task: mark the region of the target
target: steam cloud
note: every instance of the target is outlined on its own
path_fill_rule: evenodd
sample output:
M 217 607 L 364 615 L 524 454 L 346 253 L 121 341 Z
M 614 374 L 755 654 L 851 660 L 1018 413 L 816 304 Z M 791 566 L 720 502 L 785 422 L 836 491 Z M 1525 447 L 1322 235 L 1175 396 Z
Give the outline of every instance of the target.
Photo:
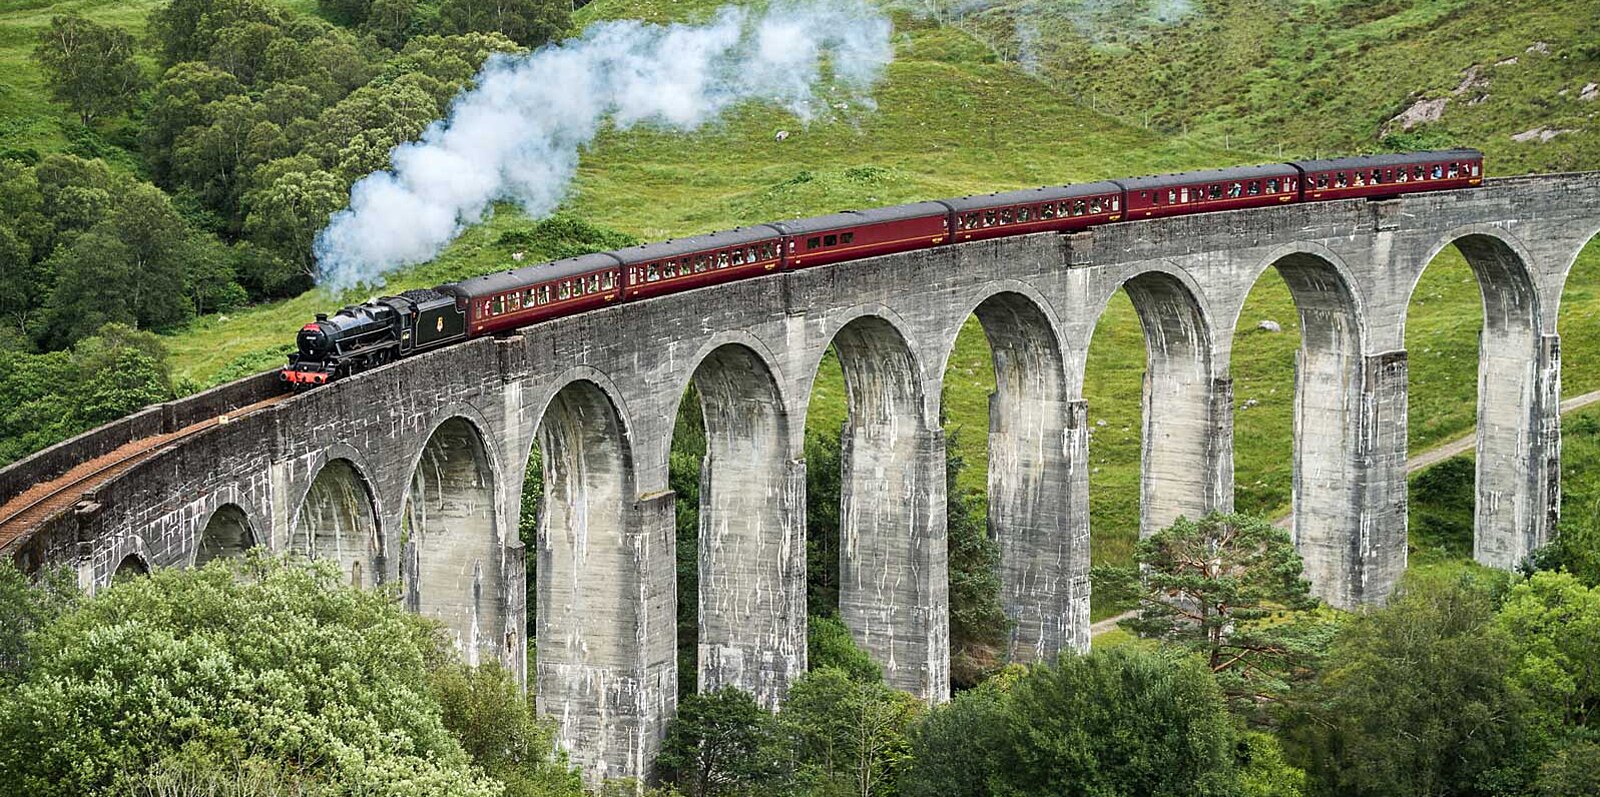
M 361 283 L 381 284 L 384 272 L 433 258 L 468 225 L 481 220 L 496 200 L 516 201 L 531 217 L 542 217 L 556 209 L 577 169 L 580 148 L 592 140 L 607 118 L 620 129 L 643 123 L 685 131 L 696 129 L 738 102 L 757 100 L 780 104 L 806 121 L 828 107 L 815 96 L 826 60 L 835 84 L 859 105 L 892 58 L 890 21 L 862 0 L 814 0 L 773 7 L 758 17 L 739 7 L 723 7 L 708 24 L 659 26 L 625 20 L 593 25 L 580 37 L 524 55 L 491 57 L 475 80 L 476 87 L 455 98 L 448 118 L 432 124 L 418 141 L 401 145 L 391 153 L 392 169 L 371 173 L 352 187 L 349 207 L 333 216 L 314 244 L 322 283 L 341 290 Z

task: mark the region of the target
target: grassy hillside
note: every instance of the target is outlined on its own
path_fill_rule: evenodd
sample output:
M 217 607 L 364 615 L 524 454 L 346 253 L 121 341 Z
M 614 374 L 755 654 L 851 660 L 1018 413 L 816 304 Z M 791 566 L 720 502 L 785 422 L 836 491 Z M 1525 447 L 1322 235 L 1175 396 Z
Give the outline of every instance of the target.
M 958 24 L 975 31 L 1007 57 L 1027 63 L 1052 84 L 1133 121 L 1266 151 L 1310 154 L 1372 150 L 1383 134 L 1404 132 L 1393 119 L 1414 108 L 1420 121 L 1411 131 L 1425 139 L 1469 143 L 1484 150 L 1499 173 L 1592 167 L 1600 157 L 1600 97 L 1582 90 L 1600 80 L 1600 14 L 1593 0 L 1513 0 L 1493 3 L 1464 0 L 1141 0 L 1112 4 L 1033 0 L 995 0 L 960 5 L 971 10 Z M 1513 141 L 1513 136 L 1539 129 L 1564 132 L 1548 140 Z
M 1460 59 L 1469 64 L 1508 42 L 1539 35 L 1551 51 L 1496 69 L 1491 100 L 1472 105 L 1452 98 L 1434 131 L 1490 151 L 1493 174 L 1547 167 L 1600 168 L 1600 157 L 1580 134 L 1561 135 L 1539 149 L 1500 142 L 1501 132 L 1568 117 L 1542 91 L 1594 64 L 1579 45 L 1585 24 L 1566 3 L 1554 21 L 1545 6 L 1508 5 L 1491 45 L 1450 47 L 1444 56 L 1420 43 L 1460 32 L 1481 13 L 1462 4 L 1382 4 L 1395 12 L 1354 26 L 1352 4 L 1268 2 L 1196 4 L 1197 12 L 1169 24 L 1132 13 L 1114 35 L 1069 21 L 1050 29 L 1049 3 L 1028 6 L 1050 46 L 1029 51 L 1031 73 L 1010 57 L 1018 6 L 997 5 L 952 27 L 897 11 L 895 62 L 875 95 L 876 110 L 853 108 L 810 126 L 770 108 L 743 107 L 723 124 L 691 136 L 644 129 L 606 132 L 586 153 L 563 214 L 640 239 L 659 239 L 787 216 L 1032 185 L 1271 160 L 1281 138 L 1289 151 L 1370 149 L 1377 128 L 1406 98 L 1435 91 Z M 1299 324 L 1283 282 L 1268 273 L 1247 301 L 1234 357 L 1239 508 L 1279 512 L 1289 500 L 1293 360 Z M 1095 557 L 1101 561 L 1126 559 L 1137 530 L 1139 409 L 1144 347 L 1132 305 L 1119 293 L 1107 310 L 1090 349 L 1084 391 L 1097 432 L 1090 447 Z M 1454 251 L 1439 256 L 1419 286 L 1406 341 L 1411 354 L 1411 442 L 1416 450 L 1459 435 L 1473 424 L 1480 303 L 1470 270 Z M 313 292 L 295 299 L 199 320 L 166 337 L 179 375 L 204 385 L 276 364 L 296 328 L 316 311 L 365 296 Z M 48 103 L 30 61 L 31 33 L 56 9 L 71 7 L 137 29 L 151 2 L 0 3 L 0 103 L 7 103 L 0 147 L 74 148 L 65 115 Z M 959 338 L 946 375 L 945 407 L 974 487 L 985 483 L 987 396 L 994 384 L 986 342 L 974 320 Z M 492 220 L 467 232 L 434 263 L 395 276 L 390 291 L 506 268 L 533 226 L 513 208 L 502 206 Z M 1600 388 L 1600 338 L 1585 327 L 1600 309 L 1600 252 L 1588 253 L 1561 308 L 1567 393 Z M 716 3 L 655 0 L 601 0 L 578 11 L 577 26 L 606 18 L 685 19 L 707 14 Z M 1163 52 L 1175 59 L 1162 72 L 1170 104 L 1150 103 L 1153 130 L 1088 111 L 1078 100 L 1119 108 L 1156 93 L 1141 82 L 1139 61 L 1110 58 L 1111 53 L 1156 60 Z M 818 382 L 808 423 L 815 430 L 836 431 L 845 411 L 841 376 L 831 363 Z M 1314 13 L 1331 54 L 1305 56 L 1303 34 L 1282 26 Z M 541 253 L 562 251 L 561 231 L 540 227 Z M 1220 55 L 1192 70 L 1183 59 L 1202 51 Z M 1277 320 L 1283 333 L 1256 331 L 1261 319 Z M 778 128 L 794 132 L 786 142 L 773 141 Z

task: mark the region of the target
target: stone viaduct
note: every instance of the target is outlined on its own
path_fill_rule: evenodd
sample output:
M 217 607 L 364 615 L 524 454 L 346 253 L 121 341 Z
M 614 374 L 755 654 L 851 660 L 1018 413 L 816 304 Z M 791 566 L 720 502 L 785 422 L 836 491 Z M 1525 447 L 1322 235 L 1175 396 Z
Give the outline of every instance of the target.
M 668 452 L 678 403 L 692 379 L 702 397 L 708 443 L 701 486 L 699 675 L 702 687 L 737 684 L 771 706 L 806 666 L 804 420 L 813 379 L 830 346 L 844 369 L 850 417 L 843 431 L 842 616 L 894 685 L 935 701 L 949 689 L 941 378 L 958 329 L 975 312 L 993 349 L 998 388 L 990 402 L 989 530 L 1002 546 L 1004 599 L 1015 624 L 1011 654 L 1027 661 L 1089 646 L 1088 428 L 1081 386 L 1090 337 L 1111 294 L 1125 287 L 1142 321 L 1148 354 L 1143 396 L 1142 529 L 1232 505 L 1231 349 L 1243 300 L 1264 270 L 1276 268 L 1290 286 L 1304 330 L 1296 368 L 1293 533 L 1318 594 L 1342 608 L 1383 601 L 1406 565 L 1407 356 L 1403 346 L 1406 305 L 1423 269 L 1445 246 L 1459 246 L 1477 275 L 1486 308 L 1479 371 L 1476 557 L 1507 568 L 1549 537 L 1558 513 L 1560 350 L 1555 318 L 1566 276 L 1579 251 L 1600 229 L 1600 174 L 1494 179 L 1483 188 L 1378 201 L 1317 203 L 1122 224 L 1068 236 L 1046 234 L 953 246 L 789 273 L 597 311 L 403 361 L 241 416 L 186 439 L 106 483 L 8 552 L 29 564 L 69 562 L 87 585 L 105 584 L 119 568 L 187 566 L 255 544 L 332 559 L 359 584 L 399 581 L 408 606 L 443 620 L 470 661 L 498 660 L 526 673 L 525 615 L 536 611 L 537 642 L 529 683 L 576 761 L 593 777 L 647 773 L 676 702 L 674 500 L 668 486 Z M 275 390 L 265 375 L 122 421 L 164 431 L 180 418 L 242 406 Z M 519 498 L 534 442 L 541 450 L 545 493 L 535 552 L 518 543 Z M 58 472 L 84 437 L 0 471 L 0 500 Z M 536 568 L 537 595 L 525 595 L 524 568 Z

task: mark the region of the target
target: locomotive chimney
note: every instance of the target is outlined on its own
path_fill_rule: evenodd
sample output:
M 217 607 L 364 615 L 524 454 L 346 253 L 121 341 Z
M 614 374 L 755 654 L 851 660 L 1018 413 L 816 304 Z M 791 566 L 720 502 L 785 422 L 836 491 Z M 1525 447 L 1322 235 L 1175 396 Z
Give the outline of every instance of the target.
M 329 319 L 326 313 L 316 313 L 315 320 L 319 322 L 325 322 Z

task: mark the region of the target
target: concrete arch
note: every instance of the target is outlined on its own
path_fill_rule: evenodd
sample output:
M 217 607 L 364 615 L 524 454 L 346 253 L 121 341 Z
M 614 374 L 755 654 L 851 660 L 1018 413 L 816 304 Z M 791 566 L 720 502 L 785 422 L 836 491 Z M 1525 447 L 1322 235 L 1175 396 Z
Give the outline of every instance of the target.
M 699 612 L 698 667 L 702 692 L 732 684 L 752 693 L 765 705 L 775 708 L 790 683 L 805 671 L 805 551 L 803 466 L 786 455 L 790 436 L 788 412 L 770 360 L 742 343 L 726 343 L 699 359 L 691 377 L 699 395 L 705 424 L 706 450 L 701 472 L 699 523 Z
M 639 510 L 631 452 L 618 406 L 599 383 L 581 378 L 563 384 L 544 408 L 538 431 L 544 491 L 537 531 L 536 666 L 537 698 L 540 712 L 559 719 L 558 741 L 574 755 L 574 763 L 594 775 L 606 776 L 606 763 L 620 758 L 608 750 L 629 750 L 643 756 L 654 722 L 648 694 L 664 685 L 648 683 L 650 656 L 665 654 L 666 690 L 675 679 L 670 642 L 662 652 L 645 643 L 646 630 L 656 617 L 650 606 L 661 599 L 651 578 L 652 546 L 638 530 Z M 670 545 L 664 553 L 668 572 L 674 567 Z M 671 601 L 669 580 L 665 599 Z
M 214 510 L 203 529 L 196 544 L 192 563 L 193 567 L 202 567 L 213 560 L 243 556 L 244 552 L 258 544 L 256 534 L 245 510 L 237 503 L 226 503 Z
M 297 508 L 285 548 L 288 552 L 315 560 L 333 561 L 356 587 L 369 587 L 382 582 L 384 573 L 384 551 L 375 494 L 363 471 L 349 457 L 339 456 L 321 464 Z
M 1535 450 L 1541 446 L 1535 420 L 1542 404 L 1540 370 L 1543 361 L 1543 322 L 1537 285 L 1526 246 L 1502 229 L 1482 224 L 1454 229 L 1431 249 L 1409 288 L 1407 308 L 1424 271 L 1447 246 L 1455 245 L 1465 258 L 1478 283 L 1483 309 L 1483 325 L 1479 346 L 1476 445 L 1476 484 L 1474 558 L 1482 564 L 1509 570 L 1545 541 L 1543 487 L 1546 468 Z
M 1018 284 L 994 285 L 969 312 L 978 319 L 990 347 L 997 389 L 989 398 L 988 451 L 988 532 L 1001 548 L 1000 576 L 1002 603 L 1013 624 L 1006 655 L 1015 661 L 1051 661 L 1060 651 L 1088 646 L 1077 632 L 1088 627 L 1088 525 L 1073 511 L 1086 501 L 1086 486 L 1072 468 L 1074 439 L 1081 436 L 1080 403 L 1069 399 L 1063 343 L 1049 304 L 1031 288 Z M 947 365 L 956 342 L 952 334 L 943 360 Z
M 848 413 L 841 439 L 840 615 L 856 640 L 884 669 L 888 684 L 934 700 L 946 699 L 949 687 L 947 554 L 945 549 L 944 436 L 923 410 L 931 400 L 924 396 L 921 365 L 901 326 L 880 314 L 860 312 L 835 328 L 830 340 L 843 370 Z
M 408 585 L 419 613 L 442 621 L 467 664 L 501 660 L 506 632 L 508 577 L 501 522 L 497 505 L 498 470 L 477 422 L 457 413 L 436 425 L 429 435 L 412 470 L 402 523 Z
M 1359 298 L 1343 262 L 1323 246 L 1295 245 L 1277 249 L 1252 274 L 1252 285 L 1268 267 L 1276 268 L 1288 287 L 1299 316 L 1302 342 L 1297 353 L 1294 396 L 1293 535 L 1315 593 L 1335 606 L 1351 608 L 1363 602 L 1363 585 L 1376 582 L 1363 569 L 1370 558 L 1371 532 L 1364 513 L 1365 446 L 1359 441 L 1364 424 L 1365 327 Z M 1402 510 L 1398 545 L 1404 550 Z M 1403 570 L 1403 554 L 1397 562 Z
M 148 575 L 150 571 L 150 566 L 143 556 L 136 552 L 130 552 L 122 558 L 112 575 L 113 580 L 122 578 Z
M 1140 538 L 1148 536 L 1182 516 L 1195 517 L 1232 507 L 1232 464 L 1231 383 L 1218 376 L 1211 319 L 1196 285 L 1185 271 L 1176 268 L 1148 270 L 1129 275 L 1121 283 L 1140 322 L 1147 354 L 1142 390 Z

